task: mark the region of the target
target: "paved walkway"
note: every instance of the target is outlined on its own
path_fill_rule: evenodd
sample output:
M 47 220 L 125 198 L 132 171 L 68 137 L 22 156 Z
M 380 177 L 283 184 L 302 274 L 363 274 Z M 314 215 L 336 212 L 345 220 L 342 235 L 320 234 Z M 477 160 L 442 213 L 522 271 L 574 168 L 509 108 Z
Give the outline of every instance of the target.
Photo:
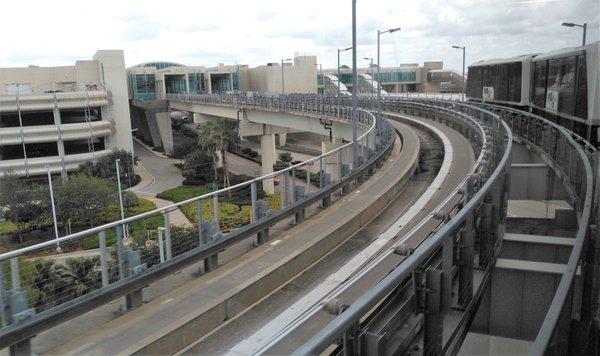
M 129 189 L 138 195 L 155 203 L 159 208 L 173 204 L 173 202 L 157 198 L 156 195 L 165 190 L 182 185 L 183 179 L 180 170 L 173 166 L 174 162 L 179 164 L 180 160 L 163 157 L 156 155 L 147 148 L 138 142 L 134 140 L 134 152 L 139 158 L 139 163 L 134 167 L 135 171 L 141 178 L 140 183 Z M 176 210 L 169 213 L 169 217 L 171 224 L 176 225 L 191 226 L 192 224 L 180 210 Z

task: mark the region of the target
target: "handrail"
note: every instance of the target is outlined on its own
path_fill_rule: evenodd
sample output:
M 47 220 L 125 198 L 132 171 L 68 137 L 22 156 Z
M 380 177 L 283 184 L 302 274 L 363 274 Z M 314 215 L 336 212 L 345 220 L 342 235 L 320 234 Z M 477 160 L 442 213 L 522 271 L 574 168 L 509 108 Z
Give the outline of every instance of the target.
M 352 141 L 325 153 L 289 167 L 263 176 L 257 177 L 235 185 L 221 189 L 150 211 L 122 219 L 68 235 L 60 238 L 0 254 L 0 262 L 31 252 L 62 243 L 83 237 L 96 234 L 102 231 L 149 217 L 170 212 L 188 204 L 213 197 L 240 188 L 248 186 L 266 179 L 273 178 L 292 171 L 300 167 L 311 164 L 351 146 Z M 364 139 L 373 132 L 377 123 L 376 117 L 365 110 L 359 109 L 361 120 L 365 123 L 369 117 L 371 122 L 367 129 L 358 139 L 359 142 Z M 220 101 L 223 97 L 230 98 L 237 97 L 232 95 L 201 94 L 197 95 L 185 95 L 187 100 L 193 100 L 195 96 L 201 99 L 209 98 L 206 102 L 210 102 L 211 97 L 216 98 L 219 103 L 236 105 L 233 100 L 226 100 Z M 174 95 L 185 96 L 182 94 L 169 94 L 171 100 L 176 100 L 180 99 Z
M 466 202 L 462 209 L 433 235 L 427 239 L 409 256 L 396 268 L 366 293 L 362 295 L 323 329 L 300 347 L 294 354 L 316 354 L 337 340 L 340 335 L 348 330 L 390 293 L 418 267 L 430 257 L 466 218 L 468 214 L 471 214 L 484 199 L 499 178 L 501 173 L 507 166 L 512 146 L 512 134 L 510 129 L 504 121 L 500 120 L 499 116 L 483 109 L 461 103 L 456 103 L 463 108 L 479 112 L 491 118 L 506 135 L 506 148 L 501 159 L 490 176 L 472 198 Z
M 551 340 L 562 309 L 566 301 L 572 285 L 586 240 L 586 236 L 589 228 L 592 207 L 593 193 L 593 176 L 592 167 L 588 156 L 582 147 L 573 137 L 573 133 L 561 126 L 537 115 L 516 109 L 508 108 L 496 105 L 480 104 L 479 106 L 490 108 L 496 111 L 502 112 L 515 113 L 543 123 L 558 131 L 571 147 L 575 149 L 585 169 L 585 179 L 586 189 L 582 204 L 576 207 L 580 212 L 580 216 L 578 228 L 575 238 L 575 242 L 571 250 L 571 253 L 564 272 L 558 286 L 552 302 L 532 346 L 531 355 L 543 355 L 548 348 Z M 595 151 L 592 145 L 586 144 L 583 146 L 587 149 L 592 148 L 591 152 Z M 581 195 L 578 199 L 582 199 Z

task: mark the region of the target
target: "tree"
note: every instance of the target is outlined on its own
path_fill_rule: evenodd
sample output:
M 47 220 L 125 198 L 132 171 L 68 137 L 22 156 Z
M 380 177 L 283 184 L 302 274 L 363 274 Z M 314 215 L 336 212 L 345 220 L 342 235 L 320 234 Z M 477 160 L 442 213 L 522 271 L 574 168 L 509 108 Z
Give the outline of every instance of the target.
M 0 179 L 0 212 L 9 220 L 16 224 L 20 242 L 23 242 L 22 233 L 33 229 L 41 225 L 44 220 L 48 217 L 49 203 L 49 193 L 47 187 L 39 184 L 35 184 L 27 185 L 11 172 L 6 172 Z
M 107 156 L 98 159 L 95 165 L 91 162 L 87 162 L 80 165 L 78 169 L 78 173 L 82 173 L 91 177 L 94 177 L 108 179 L 116 181 L 116 171 L 115 160 L 120 158 L 120 178 L 123 185 L 130 186 L 137 184 L 136 179 L 128 179 L 128 177 L 135 177 L 133 170 L 133 164 L 137 162 L 137 158 L 132 156 L 132 154 L 124 150 L 115 149 Z
M 204 150 L 196 149 L 185 157 L 182 170 L 182 174 L 185 179 L 183 183 L 190 185 L 202 185 L 211 181 L 212 173 L 214 165 L 214 160 Z
M 213 159 L 215 180 L 218 180 L 217 159 L 217 152 L 220 152 L 222 158 L 224 174 L 224 186 L 228 187 L 230 184 L 227 155 L 227 151 L 239 141 L 239 136 L 234 125 L 225 119 L 218 118 L 214 120 L 209 121 L 202 126 L 198 141 L 199 146 L 208 152 L 213 153 Z
M 283 162 L 289 165 L 293 160 L 291 153 L 287 152 L 283 152 L 279 154 L 279 159 Z
M 109 204 L 116 202 L 117 188 L 111 181 L 82 174 L 78 174 L 70 177 L 67 181 L 62 184 L 55 184 L 56 202 L 59 217 L 64 224 L 70 219 L 75 225 L 88 225 L 92 227 L 104 221 L 104 214 Z

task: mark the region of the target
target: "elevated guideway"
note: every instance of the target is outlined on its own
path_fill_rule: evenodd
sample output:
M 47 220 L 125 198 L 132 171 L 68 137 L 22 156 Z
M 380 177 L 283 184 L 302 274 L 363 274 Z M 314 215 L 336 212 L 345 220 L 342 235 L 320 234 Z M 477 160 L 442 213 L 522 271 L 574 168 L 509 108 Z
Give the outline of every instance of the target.
M 439 166 L 429 174 L 430 178 L 419 193 L 414 195 L 414 190 L 408 190 L 400 194 L 382 214 L 390 215 L 385 219 L 380 219 L 365 228 L 371 235 L 357 250 L 340 249 L 330 261 L 317 264 L 289 283 L 289 287 L 283 286 L 282 290 L 257 304 L 244 315 L 229 321 L 227 326 L 215 331 L 204 339 L 185 350 L 185 354 L 196 354 L 200 352 L 243 354 L 267 353 L 289 354 L 327 319 L 334 317 L 326 310 L 325 301 L 337 298 L 344 304 L 349 304 L 353 295 L 360 291 L 369 290 L 369 284 L 380 278 L 377 274 L 386 274 L 385 267 L 379 266 L 369 273 L 364 271 L 369 264 L 382 258 L 387 259 L 382 265 L 392 266 L 398 261 L 399 255 L 382 256 L 384 251 L 403 241 L 403 237 L 439 205 L 448 195 L 467 175 L 475 161 L 470 142 L 459 133 L 441 124 L 432 121 L 405 117 L 389 116 L 392 120 L 398 120 L 404 123 L 394 122 L 395 127 L 401 127 L 407 124 L 435 143 L 430 142 L 422 147 L 434 155 L 442 155 L 443 159 Z M 312 281 L 306 288 L 298 288 L 298 284 L 305 285 L 307 280 Z M 363 231 L 353 239 L 362 240 Z M 432 146 L 440 145 L 441 150 L 435 150 Z M 273 308 L 282 311 L 274 315 Z M 425 179 L 421 175 L 415 181 Z M 432 229 L 426 224 L 423 229 Z M 413 247 L 418 246 L 417 242 L 413 241 Z M 236 335 L 245 335 L 242 339 Z M 315 279 L 314 274 L 321 275 Z
M 271 235 L 271 240 L 237 259 L 177 289 L 158 298 L 99 329 L 77 338 L 51 351 L 56 354 L 129 354 L 133 353 L 154 354 L 163 354 L 176 352 L 216 328 L 225 321 L 234 318 L 258 301 L 279 288 L 362 228 L 382 211 L 405 186 L 418 164 L 419 142 L 412 130 L 404 126 L 398 131 L 402 138 L 381 168 L 365 182 L 354 187 L 354 191 L 337 199 L 330 208 L 319 212 L 297 226 Z
M 593 308 L 590 296 L 582 296 L 577 277 L 590 284 L 582 253 L 589 231 L 593 192 L 592 158 L 597 160 L 598 154 L 564 129 L 535 116 L 512 109 L 453 101 L 386 96 L 380 122 L 373 98 L 361 97 L 363 133 L 359 143 L 360 160 L 366 159 L 368 164 L 354 167 L 342 149 L 313 160 L 321 173 L 339 172 L 339 181 L 322 180 L 301 200 L 289 200 L 290 186 L 284 177 L 300 172 L 299 167 L 257 179 L 280 175 L 284 186 L 278 188 L 283 208 L 242 228 L 202 245 L 202 228 L 197 246 L 150 267 L 149 272 L 137 272 L 101 288 L 98 292 L 135 299 L 139 288 L 185 266 L 204 261 L 206 274 L 143 305 L 138 304 L 128 314 L 53 349 L 54 353 L 244 353 L 308 353 L 391 354 L 413 349 L 425 354 L 459 353 L 463 340 L 472 340 L 475 333 L 514 329 L 510 315 L 490 296 L 495 289 L 511 293 L 519 290 L 519 283 L 501 284 L 519 274 L 532 281 L 554 280 L 543 301 L 532 296 L 516 302 L 538 305 L 527 335 L 515 336 L 498 334 L 498 338 L 530 338 L 529 350 L 538 356 L 546 350 L 559 355 L 579 347 L 556 335 L 574 335 L 572 340 L 581 340 L 589 316 L 581 311 Z M 511 157 L 513 139 L 531 149 L 544 161 L 529 165 L 519 162 L 518 169 L 552 170 L 566 190 L 570 211 L 556 210 L 555 220 L 572 213 L 577 223 L 557 234 L 517 229 L 506 213 L 510 208 Z M 349 97 L 291 95 L 284 98 L 252 98 L 241 96 L 202 97 L 197 104 L 250 111 L 265 105 L 275 116 L 294 111 L 318 118 L 349 119 Z M 435 153 L 430 141 L 443 143 L 443 161 L 426 185 L 409 179 L 413 169 L 420 175 L 418 146 Z M 259 246 L 233 258 L 217 269 L 211 268 L 211 257 L 257 233 Z M 38 331 L 24 327 L 49 320 L 42 310 L 40 316 L 0 329 L 0 341 L 15 340 L 15 330 Z M 403 121 L 393 124 L 399 136 L 396 140 L 382 140 L 393 126 L 377 126 L 392 120 Z M 214 200 L 214 194 L 183 203 L 211 209 L 197 202 Z M 543 194 L 530 184 L 523 189 L 528 194 Z M 93 304 L 107 299 L 88 296 Z M 253 212 L 259 213 L 259 205 L 252 199 Z M 299 225 L 291 227 L 287 225 L 292 216 Z M 5 261 L 20 254 L 0 255 Z M 498 314 L 510 322 L 501 326 Z M 250 183 L 249 196 L 258 188 Z M 67 303 L 61 309 L 74 314 Z M 382 146 L 380 142 L 394 142 L 392 146 Z M 332 206 L 321 211 L 316 205 Z M 340 191 L 346 194 L 339 197 L 331 194 Z M 226 196 L 216 194 L 217 203 Z M 555 255 L 552 261 L 541 255 Z M 382 162 L 382 169 L 372 172 Z M 524 320 L 517 323 L 524 330 Z
M 2 319 L 7 323 L 0 331 L 0 343 L 16 352 L 27 353 L 30 348 L 29 338 L 64 322 L 80 316 L 85 320 L 83 314 L 125 295 L 124 310 L 136 312 L 143 306 L 142 288 L 195 264 L 203 265 L 199 271 L 208 272 L 218 268 L 219 254 L 241 242 L 256 239 L 256 245 L 264 245 L 291 220 L 301 226 L 307 215 L 312 215 L 317 205 L 328 208 L 335 199 L 332 194 L 341 190 L 345 195 L 356 182 L 363 182 L 386 160 L 394 146 L 395 136 L 385 120 L 376 120 L 372 114 L 360 110 L 358 117 L 359 138 L 356 146 L 341 142 L 321 155 L 286 169 L 227 188 L 136 216 L 63 237 L 59 239 L 0 255 L 0 261 L 10 261 L 13 290 L 8 297 L 5 289 L 0 289 L 3 303 L 9 303 L 13 295 L 26 303 L 3 308 Z M 75 291 L 75 287 L 65 286 L 65 296 L 59 300 L 36 298 L 27 301 L 27 290 L 34 282 L 39 286 L 52 281 L 38 278 L 34 269 L 20 267 L 34 256 L 52 256 L 58 244 L 63 252 L 81 248 L 85 241 L 86 246 L 96 241 L 101 257 L 98 267 L 102 275 L 102 283 L 80 294 L 66 294 Z M 298 117 L 311 117 L 316 120 L 327 118 L 333 121 L 350 123 L 350 110 L 323 104 L 316 98 L 246 98 L 238 103 L 214 96 L 205 98 L 221 106 L 231 105 L 256 111 L 261 107 L 267 112 L 296 113 Z M 357 204 L 367 211 L 350 209 L 355 219 L 332 219 L 338 228 L 346 227 L 350 233 L 375 214 L 378 204 L 385 204 L 387 198 L 375 199 L 378 188 L 365 199 L 369 200 Z M 251 211 L 251 220 L 243 226 L 232 229 L 220 217 L 221 206 L 231 204 L 233 197 Z M 168 218 L 170 210 L 194 208 L 200 218 L 193 222 L 198 226 L 183 233 L 173 227 Z M 158 216 L 164 219 L 157 241 L 146 236 L 136 236 L 128 228 L 129 224 Z M 334 229 L 327 232 L 322 227 L 315 229 L 334 239 L 322 244 L 308 244 L 303 251 L 309 251 L 308 255 L 291 261 L 316 258 L 334 246 L 345 235 Z M 261 190 L 265 181 L 279 179 L 277 190 L 269 197 Z M 416 158 L 413 154 L 413 163 L 402 167 L 407 171 L 393 179 L 399 182 L 415 168 Z M 106 234 L 112 230 L 116 233 L 117 246 L 106 246 Z M 307 181 L 306 186 L 298 186 L 294 183 L 301 172 Z M 319 167 L 318 180 L 311 179 L 314 164 Z M 223 303 L 225 315 L 234 311 L 229 303 Z M 108 254 L 114 249 L 117 256 L 109 259 Z M 280 278 L 287 276 L 276 271 L 274 275 Z M 235 283 L 231 280 L 229 285 L 236 290 Z M 389 189 L 402 189 L 400 184 Z M 351 152 L 359 153 L 354 160 Z M 293 243 L 301 243 L 301 239 L 295 239 Z M 319 237 L 310 233 L 309 238 Z

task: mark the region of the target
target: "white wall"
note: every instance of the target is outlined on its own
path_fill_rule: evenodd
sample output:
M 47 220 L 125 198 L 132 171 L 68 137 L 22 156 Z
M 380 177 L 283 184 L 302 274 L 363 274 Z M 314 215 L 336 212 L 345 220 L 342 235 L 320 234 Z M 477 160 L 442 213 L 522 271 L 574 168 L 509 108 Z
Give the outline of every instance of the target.
M 131 124 L 127 86 L 127 79 L 125 67 L 124 54 L 123 50 L 100 50 L 94 55 L 94 59 L 98 61 L 100 68 L 100 79 L 103 80 L 107 88 L 112 94 L 112 105 L 102 108 L 103 119 L 108 119 L 114 121 L 114 127 L 115 131 L 109 142 L 107 142 L 107 146 L 111 148 L 118 148 L 133 152 L 133 145 L 131 129 Z

